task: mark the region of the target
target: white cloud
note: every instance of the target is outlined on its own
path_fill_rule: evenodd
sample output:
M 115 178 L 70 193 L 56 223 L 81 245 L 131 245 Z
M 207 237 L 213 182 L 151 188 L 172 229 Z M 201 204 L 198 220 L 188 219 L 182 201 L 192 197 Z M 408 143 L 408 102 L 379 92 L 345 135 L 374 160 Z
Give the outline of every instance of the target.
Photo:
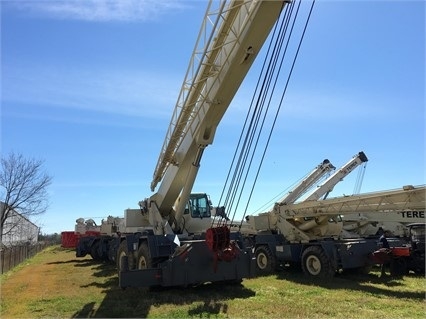
M 302 88 L 298 87 L 290 88 L 284 97 L 280 111 L 280 117 L 289 120 L 316 122 L 321 121 L 340 123 L 349 119 L 354 120 L 368 120 L 381 119 L 396 120 L 402 115 L 413 110 L 403 108 L 404 103 L 407 105 L 416 105 L 415 100 L 404 100 L 376 94 L 371 92 L 363 92 L 353 89 L 339 89 L 336 84 L 337 89 L 332 91 L 325 88 L 323 89 Z M 243 85 L 233 101 L 232 106 L 229 111 L 235 114 L 226 118 L 230 122 L 234 123 L 241 119 L 241 115 L 236 115 L 246 113 L 252 99 L 251 92 L 252 88 Z M 274 97 L 270 104 L 270 108 L 268 118 L 273 117 L 279 105 L 282 92 L 276 91 Z
M 153 20 L 164 14 L 173 10 L 183 9 L 185 5 L 179 0 L 81 0 L 56 0 L 34 1 L 23 0 L 9 3 L 12 7 L 29 14 L 37 16 L 45 16 L 56 19 L 63 19 L 104 22 L 109 21 L 134 21 Z
M 169 117 L 170 111 L 175 105 L 178 92 L 179 79 L 157 73 L 155 74 L 121 70 L 117 71 L 87 70 L 63 67 L 37 67 L 33 66 L 19 67 L 5 67 L 3 69 L 3 101 L 33 105 L 85 110 L 106 113 L 143 117 Z

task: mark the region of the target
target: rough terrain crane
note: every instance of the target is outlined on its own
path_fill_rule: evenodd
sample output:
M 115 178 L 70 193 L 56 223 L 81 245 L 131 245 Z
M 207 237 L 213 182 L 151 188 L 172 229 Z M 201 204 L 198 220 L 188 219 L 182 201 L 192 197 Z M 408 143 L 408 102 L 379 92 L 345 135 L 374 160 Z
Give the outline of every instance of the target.
M 368 269 L 371 265 L 370 255 L 377 249 L 377 238 L 359 238 L 359 236 L 350 236 L 355 238 L 344 238 L 342 214 L 367 212 L 382 216 L 399 211 L 417 211 L 425 208 L 425 187 L 406 187 L 402 190 L 391 192 L 381 192 L 356 196 L 317 200 L 325 195 L 341 180 L 359 165 L 367 161 L 365 154 L 361 151 L 327 180 L 303 201 L 296 203 L 283 201 L 275 204 L 273 209 L 269 212 L 246 218 L 258 234 L 248 236 L 252 244 L 256 260 L 257 273 L 269 273 L 284 265 L 303 269 L 305 273 L 311 276 L 332 276 L 336 271 L 350 269 Z
M 232 1 L 228 3 L 222 1 L 216 14 L 216 21 L 200 55 L 197 44 L 177 103 L 155 171 L 151 187 L 152 192 L 160 184 L 155 194 L 140 202 L 141 211 L 148 217 L 152 232 L 137 233 L 126 237 L 121 243 L 118 253 L 120 287 L 158 285 L 163 286 L 190 285 L 214 281 L 238 281 L 253 274 L 251 253 L 243 247 L 243 242 L 237 233 L 230 233 L 228 226 L 209 228 L 200 237 L 194 236 L 187 230 L 184 217 L 186 209 L 192 210 L 198 213 L 206 213 L 210 206 L 206 195 L 190 196 L 204 150 L 213 141 L 216 130 L 225 112 L 272 28 L 278 19 L 285 2 L 279 1 Z M 136 270 L 132 270 L 121 264 L 122 259 L 126 264 L 126 258 L 129 266 L 135 258 Z M 208 9 L 203 24 L 204 28 L 212 19 Z M 203 27 L 198 40 L 205 36 Z
M 212 210 L 216 210 L 216 215 L 225 216 L 223 208 L 213 209 L 207 195 L 203 193 L 191 194 L 203 153 L 208 145 L 212 144 L 216 130 L 226 110 L 284 8 L 289 1 L 268 1 L 236 0 L 209 3 L 198 38 L 154 173 L 150 189 L 156 193 L 139 202 L 140 209 L 127 209 L 118 232 L 116 224 L 111 234 L 103 244 L 97 244 L 95 254 L 116 259 L 119 272 L 119 283 L 120 287 L 185 286 L 217 281 L 239 281 L 254 274 L 253 260 L 251 250 L 245 248 L 242 238 L 238 232 L 231 232 L 229 226 L 211 227 Z M 215 10 L 211 9 L 212 4 L 219 5 Z M 77 255 L 87 252 L 83 249 Z
M 306 201 L 282 207 L 279 215 L 283 218 L 292 219 L 296 217 L 318 220 L 323 216 L 336 216 L 336 214 L 357 213 L 366 213 L 383 216 L 397 212 L 413 212 L 424 211 L 426 204 L 426 187 L 408 185 L 399 189 L 332 198 L 319 201 Z M 299 252 L 301 265 L 305 273 L 312 276 L 330 276 L 339 270 L 354 269 L 358 268 L 362 270 L 369 269 L 375 261 L 371 254 L 377 250 L 377 237 L 343 238 L 336 237 L 332 242 L 324 240 L 310 240 L 308 244 L 291 244 L 294 250 L 296 245 L 300 250 L 297 254 L 293 251 L 284 258 L 292 261 Z M 424 259 L 424 252 L 420 254 L 416 248 L 413 255 L 407 255 L 412 264 L 418 264 L 419 257 Z M 388 239 L 392 249 L 406 244 L 405 240 L 397 238 Z M 395 272 L 403 274 L 404 265 L 399 265 Z M 403 248 L 408 252 L 410 247 Z
M 371 236 L 377 234 L 380 229 L 386 229 L 396 236 L 407 236 L 409 231 L 406 225 L 413 223 L 419 223 L 424 222 L 425 215 L 423 210 L 417 211 L 395 211 L 389 212 L 385 215 L 373 212 L 353 213 L 346 213 L 341 216 L 343 223 L 342 236 L 347 237 Z M 324 183 L 313 190 L 309 195 L 305 195 L 305 201 L 316 200 L 327 197 L 337 183 L 343 180 L 344 177 L 350 173 L 361 164 L 367 162 L 368 160 L 364 152 L 360 152 L 347 163 L 343 166 L 334 174 L 327 179 Z M 303 181 L 275 206 L 273 210 L 277 210 L 279 205 L 285 205 L 294 203 L 298 199 L 317 181 L 310 177 Z M 316 176 L 313 171 L 312 176 Z M 316 168 L 320 169 L 321 165 Z
M 306 218 L 302 219 L 295 217 L 288 219 L 282 219 L 282 210 L 292 204 L 301 196 L 292 196 L 293 191 L 281 201 L 276 203 L 271 211 L 257 215 L 250 215 L 245 218 L 257 231 L 265 231 L 283 232 L 290 241 L 306 241 L 318 238 L 318 237 L 333 236 L 340 234 L 341 230 L 341 223 L 337 223 L 329 216 L 324 216 L 319 219 Z M 311 203 L 316 203 L 321 198 L 328 195 L 337 183 L 341 181 L 361 164 L 367 162 L 368 160 L 364 152 L 360 152 L 355 155 L 346 163 L 326 179 L 322 184 L 306 195 L 306 197 L 302 202 Z M 308 189 L 304 187 L 303 191 Z

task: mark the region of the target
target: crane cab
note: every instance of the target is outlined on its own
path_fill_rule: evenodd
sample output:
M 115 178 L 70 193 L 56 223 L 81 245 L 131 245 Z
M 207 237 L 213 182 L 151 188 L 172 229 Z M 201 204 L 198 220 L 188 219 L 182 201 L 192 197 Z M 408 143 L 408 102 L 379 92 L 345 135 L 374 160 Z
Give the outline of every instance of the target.
M 191 194 L 188 202 L 185 208 L 184 216 L 190 214 L 191 218 L 210 218 L 211 216 L 211 203 L 206 193 L 194 193 L 192 194 Z
M 184 230 L 190 234 L 199 234 L 203 233 L 207 229 L 211 227 L 213 219 L 212 216 L 212 209 L 211 202 L 207 194 L 203 193 L 192 193 L 185 207 L 183 216 L 184 224 L 183 226 Z

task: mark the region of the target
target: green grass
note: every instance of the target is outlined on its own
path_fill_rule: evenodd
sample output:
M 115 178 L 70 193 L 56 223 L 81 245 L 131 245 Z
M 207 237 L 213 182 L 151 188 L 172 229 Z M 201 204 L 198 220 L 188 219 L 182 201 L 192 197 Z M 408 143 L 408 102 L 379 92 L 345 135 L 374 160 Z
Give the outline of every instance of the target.
M 114 266 L 107 264 L 99 264 L 88 258 L 76 258 L 74 252 L 56 247 L 50 247 L 14 270 L 2 276 L 1 318 L 50 318 L 95 317 L 110 318 L 114 317 L 167 318 L 338 318 L 425 318 L 425 278 L 412 275 L 399 279 L 379 279 L 377 270 L 367 275 L 339 275 L 332 280 L 312 282 L 301 273 L 280 272 L 275 275 L 244 280 L 242 285 L 208 284 L 191 288 L 170 288 L 153 291 L 145 289 L 130 288 L 123 290 L 118 287 L 118 280 Z

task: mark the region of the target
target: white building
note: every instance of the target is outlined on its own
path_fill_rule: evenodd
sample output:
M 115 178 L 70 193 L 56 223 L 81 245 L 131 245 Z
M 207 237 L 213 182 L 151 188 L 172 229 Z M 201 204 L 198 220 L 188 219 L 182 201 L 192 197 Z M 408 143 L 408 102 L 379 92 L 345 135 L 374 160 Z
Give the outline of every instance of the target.
M 36 244 L 38 240 L 39 227 L 33 223 L 27 218 L 20 214 L 15 211 L 11 211 L 4 225 L 3 232 L 3 237 L 1 241 L 3 245 L 7 246 L 11 246 L 26 243 Z M 4 203 L 0 201 L 0 205 L 4 205 Z

